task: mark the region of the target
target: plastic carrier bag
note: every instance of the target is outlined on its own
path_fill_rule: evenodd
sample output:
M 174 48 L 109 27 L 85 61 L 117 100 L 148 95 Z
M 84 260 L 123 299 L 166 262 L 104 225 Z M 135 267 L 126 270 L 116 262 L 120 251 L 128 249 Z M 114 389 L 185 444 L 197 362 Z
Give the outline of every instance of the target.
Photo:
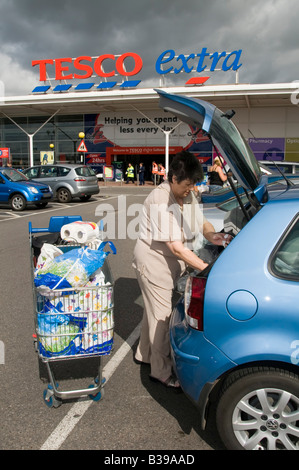
M 108 243 L 113 253 L 116 254 L 116 249 L 113 243 L 109 241 L 101 243 L 98 249 L 94 250 L 87 247 L 74 248 L 58 256 L 53 259 L 43 267 L 35 272 L 34 282 L 36 287 L 45 286 L 52 290 L 57 289 L 61 289 L 73 287 L 82 287 L 86 285 L 91 275 L 96 271 L 103 266 L 106 258 L 110 252 L 108 251 L 103 252 L 104 246 Z
M 81 319 L 81 322 L 77 321 L 70 316 L 59 313 L 58 310 L 53 307 L 49 301 L 44 306 L 43 310 L 39 313 L 37 317 L 39 340 L 39 348 L 43 356 L 48 357 L 75 354 L 79 351 L 81 343 L 79 333 L 84 325 L 84 319 Z

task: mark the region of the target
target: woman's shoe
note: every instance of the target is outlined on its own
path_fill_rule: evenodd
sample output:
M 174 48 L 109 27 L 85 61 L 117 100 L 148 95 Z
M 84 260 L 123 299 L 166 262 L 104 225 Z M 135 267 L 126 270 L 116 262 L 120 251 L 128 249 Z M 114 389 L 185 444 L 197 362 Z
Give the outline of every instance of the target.
M 159 383 L 168 388 L 175 389 L 173 390 L 181 391 L 181 387 L 178 380 L 175 377 L 171 376 L 165 381 L 163 381 L 150 375 L 149 376 L 150 380 L 151 380 L 154 382 Z

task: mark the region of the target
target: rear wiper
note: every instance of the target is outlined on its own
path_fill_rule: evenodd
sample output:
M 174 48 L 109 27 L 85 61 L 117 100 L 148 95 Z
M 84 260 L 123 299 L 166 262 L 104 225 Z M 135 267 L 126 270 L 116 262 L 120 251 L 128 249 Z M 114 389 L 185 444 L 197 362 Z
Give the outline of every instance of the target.
M 295 186 L 295 184 L 290 180 L 289 180 L 283 172 L 272 159 L 269 159 L 273 164 L 278 171 L 284 179 L 286 182 L 287 186 L 292 187 L 290 186 Z M 266 152 L 267 156 L 269 156 L 268 153 L 267 154 Z

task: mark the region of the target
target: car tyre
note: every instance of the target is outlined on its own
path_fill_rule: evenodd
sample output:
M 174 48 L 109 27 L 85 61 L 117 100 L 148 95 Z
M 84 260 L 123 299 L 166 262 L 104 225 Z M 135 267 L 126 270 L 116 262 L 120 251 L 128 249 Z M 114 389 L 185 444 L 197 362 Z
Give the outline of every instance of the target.
M 219 435 L 227 449 L 232 450 L 299 450 L 299 376 L 291 372 L 277 368 L 265 367 L 256 367 L 238 371 L 228 377 L 223 386 L 216 413 L 216 422 Z
M 26 208 L 27 202 L 25 198 L 20 194 L 17 194 L 13 195 L 10 202 L 12 210 L 17 211 L 22 211 Z
M 66 203 L 70 202 L 72 198 L 71 195 L 70 191 L 66 188 L 60 188 L 57 192 L 57 198 L 60 203 Z

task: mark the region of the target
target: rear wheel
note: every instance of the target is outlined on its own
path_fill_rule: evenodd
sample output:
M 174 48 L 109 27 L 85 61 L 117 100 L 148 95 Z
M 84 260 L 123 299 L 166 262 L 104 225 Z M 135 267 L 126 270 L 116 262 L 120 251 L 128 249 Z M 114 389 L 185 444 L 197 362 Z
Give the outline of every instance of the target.
M 227 448 L 233 450 L 299 450 L 299 376 L 285 370 L 263 367 L 257 367 L 235 372 L 229 377 L 223 386 L 222 395 L 218 404 L 216 417 L 217 427 L 220 437 Z
M 60 188 L 57 192 L 57 198 L 59 202 L 63 203 L 67 203 L 71 201 L 71 195 L 70 191 L 66 188 Z
M 17 211 L 23 211 L 26 207 L 27 203 L 25 198 L 20 194 L 15 194 L 17 195 L 12 196 L 11 201 L 10 200 L 12 210 Z

